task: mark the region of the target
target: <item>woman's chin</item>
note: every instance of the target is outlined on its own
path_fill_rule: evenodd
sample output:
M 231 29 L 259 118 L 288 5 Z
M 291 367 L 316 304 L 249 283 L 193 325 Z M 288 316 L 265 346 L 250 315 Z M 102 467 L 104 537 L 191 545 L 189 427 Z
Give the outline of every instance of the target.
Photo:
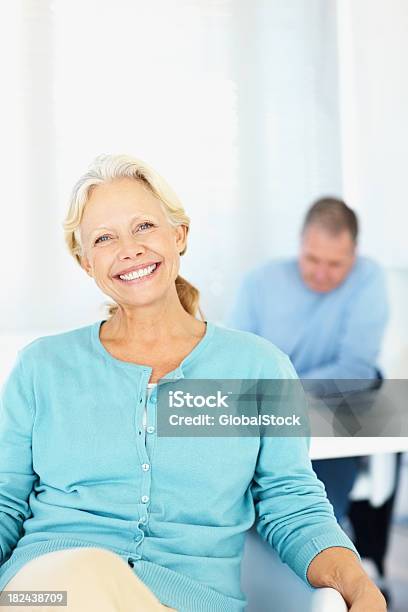
M 148 290 L 147 288 L 142 290 L 138 293 L 130 291 L 122 292 L 119 294 L 116 290 L 115 294 L 111 294 L 109 297 L 114 300 L 117 305 L 125 309 L 134 308 L 141 309 L 155 306 L 159 307 L 160 305 L 164 306 L 169 304 L 169 294 L 168 290 L 163 290 L 156 287 Z

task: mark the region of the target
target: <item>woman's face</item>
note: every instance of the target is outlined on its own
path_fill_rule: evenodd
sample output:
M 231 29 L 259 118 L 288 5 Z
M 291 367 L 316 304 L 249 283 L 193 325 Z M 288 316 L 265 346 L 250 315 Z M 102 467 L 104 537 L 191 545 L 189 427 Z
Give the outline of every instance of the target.
M 172 227 L 163 210 L 159 199 L 140 182 L 129 178 L 122 178 L 94 187 L 85 208 L 80 228 L 82 250 L 81 265 L 94 280 L 103 293 L 109 296 L 118 304 L 132 306 L 145 306 L 165 299 L 173 288 L 179 269 L 179 254 L 186 245 L 187 226 Z

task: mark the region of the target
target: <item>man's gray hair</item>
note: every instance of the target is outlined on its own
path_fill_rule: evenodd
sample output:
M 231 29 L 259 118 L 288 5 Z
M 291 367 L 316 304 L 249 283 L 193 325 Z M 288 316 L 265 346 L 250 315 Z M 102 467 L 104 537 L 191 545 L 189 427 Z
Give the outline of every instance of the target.
M 358 219 L 356 213 L 341 200 L 333 197 L 325 197 L 319 199 L 313 203 L 306 214 L 302 229 L 302 235 L 308 226 L 313 225 L 319 226 L 330 234 L 336 236 L 345 231 L 349 232 L 354 243 L 356 243 L 358 234 L 359 226 Z

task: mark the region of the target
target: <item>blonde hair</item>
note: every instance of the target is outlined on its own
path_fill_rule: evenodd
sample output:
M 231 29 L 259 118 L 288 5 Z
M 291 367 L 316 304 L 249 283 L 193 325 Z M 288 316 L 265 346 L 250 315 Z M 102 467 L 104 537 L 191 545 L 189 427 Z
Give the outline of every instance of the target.
M 67 214 L 63 224 L 66 243 L 71 254 L 80 265 L 82 250 L 80 239 L 80 226 L 86 204 L 91 194 L 92 189 L 101 184 L 121 178 L 131 178 L 140 182 L 158 198 L 171 226 L 186 225 L 188 235 L 190 220 L 177 196 L 163 178 L 143 161 L 127 155 L 100 155 L 93 162 L 86 173 L 80 177 L 73 189 Z M 198 310 L 203 320 L 203 314 L 199 306 L 199 290 L 178 274 L 175 282 L 176 290 L 183 308 L 190 314 L 195 316 Z M 117 304 L 111 303 L 108 306 L 108 315 L 112 316 L 118 309 Z M 179 255 L 185 255 L 186 245 Z

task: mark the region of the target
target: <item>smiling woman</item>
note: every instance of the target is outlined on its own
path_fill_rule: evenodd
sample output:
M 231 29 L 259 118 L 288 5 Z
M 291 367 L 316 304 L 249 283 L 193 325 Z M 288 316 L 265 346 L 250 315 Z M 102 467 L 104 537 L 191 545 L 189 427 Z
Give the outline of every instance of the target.
M 314 474 L 308 454 L 308 438 L 297 436 L 240 436 L 234 428 L 224 435 L 165 436 L 158 428 L 158 416 L 166 418 L 166 406 L 158 401 L 158 380 L 165 391 L 176 390 L 181 378 L 197 386 L 193 392 L 209 400 L 207 382 L 287 379 L 296 386 L 297 376 L 288 357 L 267 340 L 250 333 L 222 327 L 197 319 L 199 291 L 179 276 L 180 257 L 186 250 L 189 220 L 176 196 L 158 174 L 139 161 L 125 156 L 99 157 L 75 186 L 64 227 L 67 245 L 80 266 L 113 301 L 110 318 L 78 329 L 38 339 L 22 349 L 2 392 L 0 416 L 0 589 L 27 590 L 69 590 L 68 612 L 102 611 L 163 612 L 166 606 L 178 612 L 244 612 L 247 603 L 240 584 L 241 561 L 247 532 L 255 521 L 258 533 L 307 584 L 334 587 L 341 591 L 353 612 L 385 610 L 381 596 L 360 567 L 355 547 L 337 523 L 323 486 Z

